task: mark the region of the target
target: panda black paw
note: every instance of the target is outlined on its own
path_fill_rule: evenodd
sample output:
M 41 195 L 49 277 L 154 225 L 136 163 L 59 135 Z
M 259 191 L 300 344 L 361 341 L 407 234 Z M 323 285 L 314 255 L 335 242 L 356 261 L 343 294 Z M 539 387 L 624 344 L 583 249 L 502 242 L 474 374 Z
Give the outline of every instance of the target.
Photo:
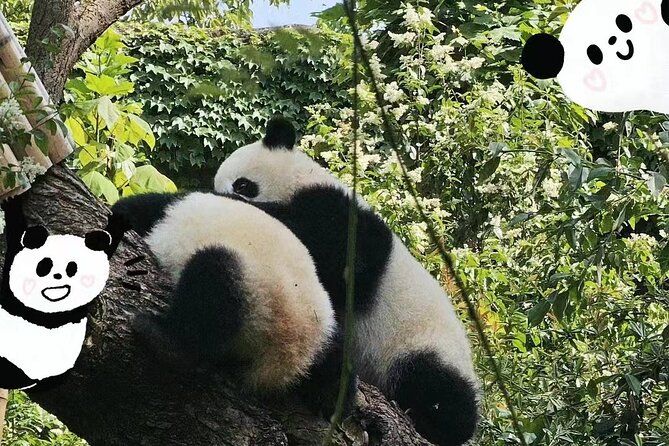
M 133 328 L 140 346 L 146 349 L 151 356 L 161 364 L 167 366 L 174 371 L 178 373 L 186 373 L 192 370 L 197 363 L 197 358 L 192 355 L 188 354 L 182 344 L 164 328 L 162 318 L 152 315 L 140 314 L 135 317 L 132 323 Z

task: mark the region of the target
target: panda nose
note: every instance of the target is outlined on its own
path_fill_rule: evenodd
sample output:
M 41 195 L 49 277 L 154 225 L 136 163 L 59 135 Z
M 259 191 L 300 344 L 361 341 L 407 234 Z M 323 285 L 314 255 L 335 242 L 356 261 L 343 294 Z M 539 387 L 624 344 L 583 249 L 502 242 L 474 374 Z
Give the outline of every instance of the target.
M 53 275 L 54 279 L 59 280 L 63 277 L 62 276 L 60 273 L 57 273 Z

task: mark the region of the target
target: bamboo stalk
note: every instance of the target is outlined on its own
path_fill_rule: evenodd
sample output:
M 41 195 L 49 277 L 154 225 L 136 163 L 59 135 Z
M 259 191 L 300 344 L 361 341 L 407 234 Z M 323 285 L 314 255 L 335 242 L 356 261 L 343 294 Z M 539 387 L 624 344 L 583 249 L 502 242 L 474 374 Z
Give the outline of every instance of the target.
M 49 156 L 53 163 L 58 163 L 73 152 L 73 145 L 57 126 L 55 133 L 51 133 L 43 123 L 39 122 L 34 113 L 29 112 L 35 108 L 35 103 L 39 101 L 39 108 L 49 114 L 54 113 L 54 109 L 47 92 L 39 78 L 31 67 L 25 62 L 26 56 L 24 51 L 1 12 L 0 13 L 0 72 L 8 82 L 16 81 L 24 83 L 22 88 L 26 89 L 27 94 L 22 94 L 17 98 L 28 120 L 33 127 L 42 130 L 47 137 L 49 149 Z M 25 78 L 29 74 L 33 76 L 34 80 L 30 81 Z
M 5 418 L 6 408 L 8 400 L 8 390 L 4 389 L 0 389 L 0 442 L 2 441 L 4 422 L 5 424 Z
M 13 146 L 12 148 L 17 159 L 22 159 L 26 156 L 32 157 L 35 162 L 42 165 L 47 169 L 52 166 L 52 162 L 39 148 L 32 138 L 30 144 L 26 147 Z M 4 77 L 0 74 L 0 100 L 5 100 L 12 97 L 12 93 Z M 33 128 L 28 119 L 24 115 L 15 116 L 16 124 L 28 132 L 32 131 Z

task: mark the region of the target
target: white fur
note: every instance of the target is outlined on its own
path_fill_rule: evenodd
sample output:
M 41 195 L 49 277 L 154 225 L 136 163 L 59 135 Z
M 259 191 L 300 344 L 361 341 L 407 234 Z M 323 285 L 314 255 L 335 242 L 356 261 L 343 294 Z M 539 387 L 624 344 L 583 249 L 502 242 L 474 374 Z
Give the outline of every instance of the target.
M 280 222 L 249 204 L 211 194 L 193 193 L 169 207 L 164 218 L 154 227 L 148 237 L 148 242 L 153 251 L 176 279 L 190 258 L 199 250 L 206 247 L 224 247 L 236 253 L 242 265 L 245 287 L 252 292 L 247 297 L 250 308 L 244 331 L 237 343 L 239 353 L 255 361 L 249 381 L 255 387 L 278 387 L 289 384 L 306 372 L 316 356 L 327 344 L 335 325 L 334 314 L 329 298 L 318 279 L 313 261 L 304 245 Z
M 85 338 L 86 328 L 86 318 L 80 322 L 68 324 L 54 329 L 50 329 L 29 323 L 22 318 L 9 314 L 0 307 L 0 356 L 5 358 L 18 367 L 29 377 L 35 380 L 40 380 L 50 377 L 61 375 L 73 367 L 79 355 Z
M 438 282 L 415 259 L 397 236 L 393 236 L 392 249 L 386 272 L 380 281 L 376 305 L 368 315 L 356 319 L 356 350 L 362 379 L 390 391 L 387 375 L 395 360 L 410 352 L 429 350 L 439 353 L 444 363 L 454 367 L 473 383 L 477 382 L 473 365 L 470 345 L 466 332 L 453 307 L 450 298 Z M 269 150 L 260 142 L 236 150 L 219 168 L 215 181 L 216 192 L 232 193 L 231 185 L 237 178 L 244 177 L 256 182 L 259 187 L 259 194 L 253 201 L 287 201 L 297 191 L 306 186 L 318 184 L 333 185 L 350 193 L 347 187 L 305 154 L 297 150 Z M 368 207 L 367 203 L 361 200 L 361 206 Z
M 214 181 L 216 191 L 222 193 L 233 193 L 233 184 L 236 179 L 244 177 L 258 184 L 261 195 L 255 199 L 265 201 L 281 201 L 292 195 L 296 191 L 306 186 L 316 184 L 323 184 L 338 185 L 338 181 L 325 169 L 316 163 L 304 153 L 298 151 L 283 149 L 268 150 L 261 140 L 233 152 L 219 168 Z
M 10 269 L 10 288 L 16 298 L 27 307 L 46 313 L 51 313 L 69 311 L 87 304 L 93 300 L 104 288 L 109 275 L 109 263 L 107 255 L 101 251 L 94 251 L 87 248 L 83 238 L 71 235 L 53 235 L 48 237 L 44 245 L 37 249 L 23 249 L 17 253 Z M 44 277 L 39 277 L 36 273 L 38 262 L 47 257 L 53 261 L 53 269 Z M 72 260 L 77 264 L 77 272 L 71 279 L 66 273 L 66 267 Z M 58 299 L 66 295 L 64 299 L 53 302 L 46 298 Z M 61 279 L 54 279 L 56 272 L 62 275 Z M 60 287 L 69 287 L 69 295 L 66 288 L 56 289 Z

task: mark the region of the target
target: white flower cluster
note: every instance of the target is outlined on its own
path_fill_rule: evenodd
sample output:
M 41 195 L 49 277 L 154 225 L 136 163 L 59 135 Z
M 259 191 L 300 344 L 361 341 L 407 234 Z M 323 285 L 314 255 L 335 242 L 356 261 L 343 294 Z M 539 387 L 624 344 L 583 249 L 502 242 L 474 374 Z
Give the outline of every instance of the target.
M 22 112 L 18 102 L 13 98 L 8 98 L 0 100 L 0 133 L 18 130 L 18 116 L 22 116 Z
M 413 29 L 418 31 L 430 28 L 433 24 L 433 13 L 428 8 L 422 7 L 415 8 L 412 4 L 408 3 L 404 8 L 404 24 Z
M 21 187 L 26 187 L 35 181 L 38 176 L 42 175 L 46 172 L 46 168 L 43 165 L 36 163 L 32 157 L 26 157 L 21 160 L 19 167 L 19 175 L 17 175 L 18 182 Z

